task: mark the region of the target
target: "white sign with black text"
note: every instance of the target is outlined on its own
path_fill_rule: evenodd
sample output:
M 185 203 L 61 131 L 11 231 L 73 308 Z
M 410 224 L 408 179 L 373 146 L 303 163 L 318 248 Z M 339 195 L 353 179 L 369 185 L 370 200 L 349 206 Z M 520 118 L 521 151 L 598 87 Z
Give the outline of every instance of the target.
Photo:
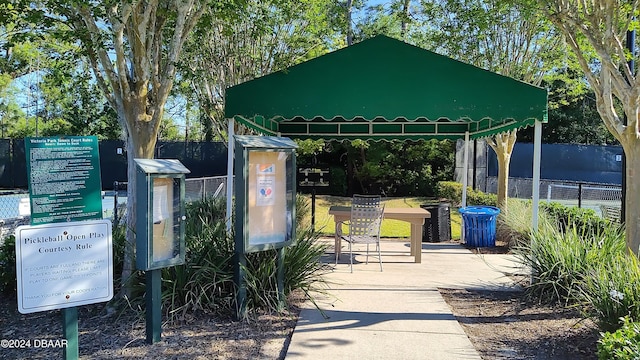
M 20 226 L 15 230 L 18 309 L 23 314 L 109 301 L 113 296 L 113 261 L 111 223 L 108 219 L 46 224 L 34 226 Z

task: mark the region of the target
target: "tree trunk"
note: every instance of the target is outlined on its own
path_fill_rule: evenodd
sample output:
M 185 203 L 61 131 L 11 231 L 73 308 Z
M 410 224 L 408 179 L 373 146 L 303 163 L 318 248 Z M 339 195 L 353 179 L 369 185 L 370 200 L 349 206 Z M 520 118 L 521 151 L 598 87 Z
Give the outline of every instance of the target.
M 497 200 L 497 205 L 504 214 L 508 211 L 507 199 L 508 197 L 508 180 L 511 155 L 517 138 L 517 130 L 514 130 L 495 135 L 494 137 L 487 140 L 487 144 L 495 151 L 498 162 L 498 177 Z
M 582 2 L 577 6 L 572 2 L 553 0 L 541 8 L 563 34 L 567 41 L 595 94 L 597 108 L 605 126 L 621 144 L 625 152 L 627 166 L 625 176 L 626 183 L 625 208 L 625 233 L 627 246 L 638 256 L 640 252 L 640 184 L 637 179 L 640 168 L 640 126 L 638 117 L 640 113 L 640 78 L 637 74 L 637 69 L 631 67 L 625 55 L 628 51 L 624 38 L 628 31 L 634 28 L 637 16 L 638 4 L 614 1 Z M 593 53 L 601 66 L 593 67 Z M 627 123 L 619 110 L 618 103 L 622 106 Z M 620 6 L 624 3 L 630 6 Z M 588 41 L 583 45 L 582 40 Z
M 347 46 L 351 46 L 353 44 L 353 40 L 352 19 L 352 0 L 347 0 L 346 8 L 347 28 L 347 36 L 346 38 Z
M 127 167 L 128 171 L 127 182 L 128 180 L 127 193 L 127 229 L 123 260 L 123 267 L 121 277 L 121 297 L 130 297 L 130 288 L 128 282 L 135 269 L 136 245 L 136 227 L 137 221 L 146 221 L 146 218 L 138 219 L 138 215 L 136 212 L 136 165 L 133 159 L 150 159 L 154 157 L 154 152 L 157 139 L 156 132 L 153 131 L 153 126 L 152 122 L 146 121 L 128 121 L 129 124 L 133 123 L 133 126 L 129 126 L 128 136 L 126 140 L 128 163 Z M 140 214 L 140 216 L 146 217 L 148 214 Z
M 404 0 L 402 12 L 401 33 L 401 38 L 404 42 L 405 41 L 406 35 L 408 29 L 409 15 L 410 0 Z
M 505 214 L 508 210 L 507 202 L 508 194 L 508 188 L 509 180 L 508 176 L 510 164 L 510 154 L 504 154 L 504 153 L 497 156 L 498 160 L 498 175 L 497 198 L 497 205 Z
M 136 211 L 135 158 L 153 158 L 159 128 L 166 102 L 174 83 L 178 63 L 183 44 L 202 15 L 210 7 L 199 1 L 173 1 L 132 1 L 116 2 L 71 2 L 67 5 L 54 6 L 60 8 L 71 25 L 82 34 L 78 39 L 83 43 L 97 82 L 112 107 L 118 113 L 118 120 L 125 134 L 128 163 L 127 238 L 125 245 L 121 284 L 121 296 L 129 296 L 128 281 L 135 268 L 135 245 Z
M 628 246 L 636 255 L 640 253 L 640 197 L 637 195 L 640 194 L 640 177 L 638 173 L 640 166 L 640 138 L 634 138 L 632 139 L 627 139 L 627 142 L 622 144 L 626 159 L 626 175 L 625 214 L 625 228 L 626 242 Z

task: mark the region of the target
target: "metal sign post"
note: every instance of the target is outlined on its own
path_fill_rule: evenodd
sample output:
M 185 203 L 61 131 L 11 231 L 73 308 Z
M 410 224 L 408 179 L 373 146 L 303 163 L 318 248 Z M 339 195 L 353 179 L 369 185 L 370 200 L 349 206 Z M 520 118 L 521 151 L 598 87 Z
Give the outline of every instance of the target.
M 329 168 L 302 168 L 298 170 L 298 186 L 302 188 L 303 187 L 311 187 L 312 193 L 312 217 L 311 219 L 312 229 L 315 229 L 315 209 L 316 187 L 329 187 L 329 175 L 330 173 Z
M 78 327 L 78 314 L 77 307 L 68 308 L 62 309 L 63 334 L 67 342 L 66 346 L 64 348 L 64 356 L 66 360 L 79 359 Z

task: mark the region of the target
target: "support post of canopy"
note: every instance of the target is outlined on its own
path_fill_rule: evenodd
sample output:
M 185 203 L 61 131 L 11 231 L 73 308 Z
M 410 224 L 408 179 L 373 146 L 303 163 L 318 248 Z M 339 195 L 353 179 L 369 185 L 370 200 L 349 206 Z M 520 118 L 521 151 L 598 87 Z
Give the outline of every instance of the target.
M 542 123 L 536 119 L 534 127 L 534 146 L 533 161 L 532 198 L 533 204 L 532 227 L 534 231 L 537 230 L 538 226 L 539 199 L 540 191 L 540 174 L 541 152 Z
M 234 144 L 234 119 L 229 117 L 228 122 L 228 156 L 227 173 L 226 196 L 226 227 L 227 233 L 231 233 L 232 223 L 232 207 L 233 185 L 233 176 Z
M 462 193 L 461 206 L 464 207 L 466 206 L 467 195 L 468 177 L 468 166 L 469 132 L 465 131 L 464 143 L 463 168 L 462 189 Z M 465 242 L 464 233 L 464 219 L 462 219 L 461 236 L 461 242 L 463 243 Z

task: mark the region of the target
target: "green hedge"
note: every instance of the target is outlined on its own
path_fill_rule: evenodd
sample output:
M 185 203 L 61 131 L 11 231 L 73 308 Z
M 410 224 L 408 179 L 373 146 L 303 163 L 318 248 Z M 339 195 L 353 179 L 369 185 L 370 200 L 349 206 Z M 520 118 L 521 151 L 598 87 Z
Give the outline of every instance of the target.
M 462 196 L 462 184 L 450 181 L 442 181 L 437 183 L 436 193 L 437 197 L 451 201 L 453 206 L 458 206 L 461 204 Z M 497 206 L 497 196 L 494 194 L 489 194 L 474 190 L 470 187 L 467 187 L 467 205 L 478 205 Z
M 575 207 L 568 207 L 559 203 L 551 202 L 552 203 L 540 202 L 540 208 L 546 212 L 553 219 L 560 230 L 565 231 L 571 224 L 575 225 L 575 228 L 582 232 L 600 232 L 608 227 L 616 225 L 609 220 L 601 218 L 594 210 Z
M 600 217 L 594 210 L 574 207 L 568 207 L 558 203 L 553 203 L 540 202 L 540 208 L 550 215 L 551 219 L 554 219 L 559 227 L 563 231 L 568 228 L 569 224 L 575 224 L 576 228 L 588 231 L 599 231 L 605 228 L 613 225 L 611 221 Z M 462 184 L 450 181 L 445 182 L 438 182 L 437 189 L 437 196 L 442 199 L 446 199 L 452 202 L 453 206 L 460 206 L 462 195 Z M 497 206 L 497 196 L 494 194 L 489 194 L 467 187 L 467 205 L 480 205 Z
M 622 318 L 623 326 L 615 332 L 609 333 L 611 332 L 602 333 L 597 346 L 598 350 L 598 359 L 605 360 L 625 360 L 640 359 L 640 323 L 634 322 L 628 317 Z

